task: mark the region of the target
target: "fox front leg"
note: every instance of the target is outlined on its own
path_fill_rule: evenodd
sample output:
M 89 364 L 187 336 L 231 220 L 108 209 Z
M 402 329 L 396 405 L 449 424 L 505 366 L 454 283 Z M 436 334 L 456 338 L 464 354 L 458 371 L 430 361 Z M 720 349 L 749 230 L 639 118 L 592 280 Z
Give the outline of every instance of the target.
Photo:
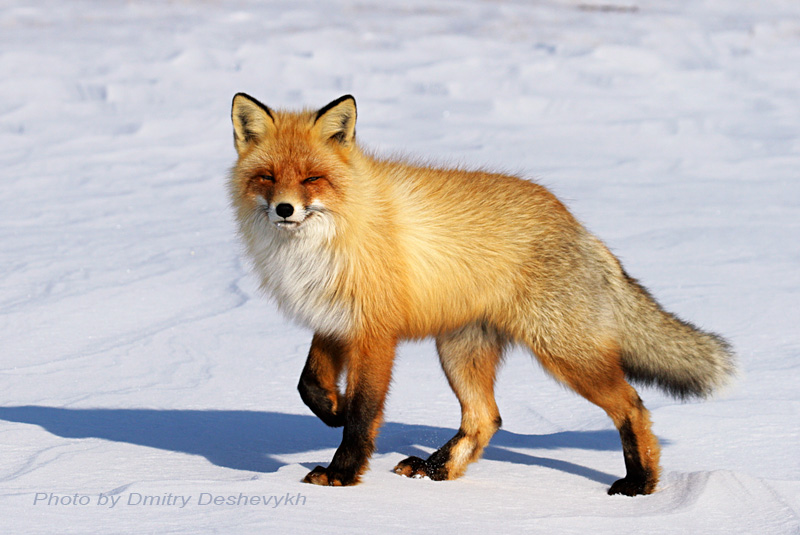
M 461 405 L 462 415 L 460 428 L 453 438 L 426 459 L 410 457 L 400 462 L 394 469 L 395 473 L 409 477 L 428 477 L 434 480 L 455 479 L 463 474 L 470 463 L 477 460 L 501 424 L 501 420 L 494 396 L 494 387 L 496 372 L 508 341 L 497 329 L 483 322 L 479 322 L 438 336 L 436 342 L 441 365 L 449 382 Z
M 339 391 L 337 382 L 343 368 L 345 359 L 344 346 L 340 341 L 323 335 L 315 334 L 313 338 L 309 354 L 298 385 L 298 390 L 303 401 L 326 425 L 333 427 L 342 427 L 345 423 L 345 405 L 344 398 Z
M 395 339 L 381 340 L 370 340 L 353 343 L 347 351 L 347 387 L 345 395 L 344 427 L 342 441 L 328 467 L 318 466 L 304 478 L 304 482 L 320 485 L 339 486 L 356 484 L 367 467 L 369 459 L 374 450 L 376 437 L 382 420 L 383 408 L 391 377 L 391 372 L 396 343 Z

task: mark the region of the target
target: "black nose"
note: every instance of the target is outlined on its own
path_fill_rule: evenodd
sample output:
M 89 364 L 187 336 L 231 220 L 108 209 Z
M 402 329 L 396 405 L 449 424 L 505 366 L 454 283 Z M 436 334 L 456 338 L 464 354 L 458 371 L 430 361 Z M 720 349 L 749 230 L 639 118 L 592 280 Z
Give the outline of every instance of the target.
M 293 213 L 294 209 L 292 205 L 287 203 L 281 203 L 276 206 L 275 210 L 278 216 L 283 217 L 281 218 L 286 218 L 290 217 Z

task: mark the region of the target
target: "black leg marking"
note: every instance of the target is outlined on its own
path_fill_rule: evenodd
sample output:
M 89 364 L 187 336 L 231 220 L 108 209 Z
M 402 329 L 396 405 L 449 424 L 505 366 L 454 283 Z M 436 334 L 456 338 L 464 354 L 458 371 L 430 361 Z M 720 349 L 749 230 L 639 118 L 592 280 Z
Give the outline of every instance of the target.
M 307 365 L 304 369 L 298 385 L 298 390 L 303 401 L 312 411 L 319 418 L 327 425 L 331 427 L 342 427 L 345 423 L 344 411 L 341 402 L 335 413 L 332 399 L 330 396 L 332 393 L 322 387 L 317 377 L 310 369 Z M 338 392 L 333 394 L 338 396 Z
M 466 435 L 460 428 L 456 435 L 452 438 L 443 446 L 432 454 L 426 460 L 413 456 L 401 461 L 394 469 L 395 473 L 409 477 L 422 477 L 426 476 L 433 480 L 439 481 L 448 479 L 449 475 L 447 464 L 451 459 L 451 454 L 452 450 Z
M 650 494 L 653 490 L 653 474 L 643 466 L 638 448 L 638 441 L 631 424 L 630 420 L 625 420 L 619 429 L 621 439 L 624 458 L 627 473 L 625 477 L 615 482 L 608 491 L 609 495 L 621 494 L 632 496 L 643 494 Z
M 319 466 L 305 477 L 304 482 L 330 486 L 351 485 L 357 483 L 361 474 L 366 467 L 369 458 L 373 452 L 376 430 L 376 422 L 382 407 L 382 400 L 363 395 L 355 395 L 347 407 L 342 441 L 327 469 Z

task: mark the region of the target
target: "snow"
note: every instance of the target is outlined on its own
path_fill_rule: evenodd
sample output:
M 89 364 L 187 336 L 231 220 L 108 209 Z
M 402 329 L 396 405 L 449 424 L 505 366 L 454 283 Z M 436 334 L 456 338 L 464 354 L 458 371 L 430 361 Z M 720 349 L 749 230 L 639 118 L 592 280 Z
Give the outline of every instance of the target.
M 733 2 L 721 0 L 543 0 L 423 0 L 258 2 L 254 0 L 78 2 L 5 0 L 0 8 L 0 334 L 0 444 L 0 515 L 7 533 L 436 533 L 800 533 L 800 394 L 797 387 L 800 361 L 800 4 L 792 0 Z M 445 482 L 400 478 L 389 470 L 403 457 L 431 452 L 456 432 L 460 412 L 428 341 L 401 346 L 378 449 L 361 486 L 323 489 L 298 482 L 313 466 L 328 463 L 341 435 L 313 417 L 294 390 L 312 334 L 287 322 L 259 292 L 236 241 L 224 183 L 234 156 L 229 116 L 231 97 L 242 90 L 274 107 L 321 106 L 347 92 L 356 95 L 361 143 L 383 154 L 411 154 L 432 161 L 520 172 L 550 187 L 622 259 L 628 271 L 649 287 L 667 309 L 730 338 L 740 357 L 741 379 L 724 394 L 710 401 L 681 404 L 653 390 L 640 390 L 663 446 L 661 486 L 651 497 L 607 497 L 605 490 L 624 470 L 618 435 L 603 411 L 556 385 L 524 352 L 511 353 L 498 381 L 497 398 L 505 424 L 481 459 L 460 480 Z

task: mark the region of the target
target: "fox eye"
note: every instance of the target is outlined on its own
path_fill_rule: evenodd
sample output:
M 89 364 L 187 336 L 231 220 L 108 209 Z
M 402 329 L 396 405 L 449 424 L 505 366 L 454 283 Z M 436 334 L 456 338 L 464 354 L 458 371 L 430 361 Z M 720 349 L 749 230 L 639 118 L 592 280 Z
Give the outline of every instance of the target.
M 305 183 L 309 183 L 314 182 L 324 177 L 320 176 L 312 176 L 307 178 L 303 181 Z
M 254 178 L 259 181 L 266 182 L 275 182 L 275 180 L 274 176 L 267 174 L 259 174 L 254 177 Z

